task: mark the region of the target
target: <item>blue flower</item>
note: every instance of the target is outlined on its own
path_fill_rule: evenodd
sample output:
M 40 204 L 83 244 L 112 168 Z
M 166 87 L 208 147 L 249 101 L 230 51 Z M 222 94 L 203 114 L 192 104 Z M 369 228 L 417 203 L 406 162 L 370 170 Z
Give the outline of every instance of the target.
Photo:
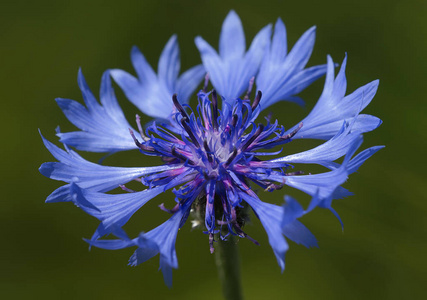
M 242 25 L 236 13 L 231 11 L 224 22 L 220 38 L 219 56 L 201 37 L 195 38 L 204 65 L 192 68 L 179 78 L 179 53 L 175 35 L 170 39 L 162 53 L 157 76 L 136 47 L 132 51 L 132 58 L 138 79 L 121 70 L 105 71 L 101 82 L 100 103 L 96 100 L 79 70 L 78 81 L 86 106 L 72 100 L 56 99 L 66 117 L 81 131 L 57 133 L 66 150 L 61 149 L 42 137 L 45 146 L 59 162 L 43 163 L 39 170 L 44 176 L 66 183 L 48 196 L 47 202 L 71 202 L 101 222 L 92 237 L 86 241 L 91 245 L 110 250 L 137 247 L 128 264 L 135 266 L 159 254 L 161 268 L 167 286 L 172 285 L 172 269 L 178 267 L 175 245 L 178 231 L 191 215 L 195 224 L 201 224 L 208 238 L 210 251 L 214 251 L 216 239 L 226 240 L 231 234 L 257 243 L 244 229 L 248 209 L 252 209 L 265 228 L 271 246 L 282 271 L 289 240 L 307 247 L 318 246 L 315 237 L 298 219 L 317 207 L 329 209 L 339 218 L 332 206 L 332 201 L 352 194 L 341 186 L 364 162 L 383 146 L 374 146 L 356 154 L 363 141 L 363 134 L 378 127 L 382 123 L 378 118 L 360 113 L 375 96 L 379 81 L 369 83 L 346 96 L 346 57 L 336 78 L 334 72 L 335 64 L 328 55 L 327 64 L 304 69 L 314 45 L 314 28 L 309 29 L 300 39 L 291 51 L 287 53 L 285 26 L 282 21 L 278 20 L 271 40 L 271 27 L 267 26 L 258 33 L 247 53 Z M 322 94 L 313 109 L 304 119 L 287 130 L 269 115 L 263 124 L 257 121 L 262 110 L 280 100 L 302 103 L 297 94 L 326 72 L 326 80 Z M 159 226 L 132 239 L 128 237 L 123 227 L 136 211 L 149 201 L 169 189 L 176 202 L 171 209 L 160 203 L 160 208 L 172 216 Z M 163 162 L 159 166 L 128 168 L 107 166 L 89 162 L 72 150 L 70 146 L 80 150 L 111 153 L 127 150 L 139 150 L 143 155 L 156 156 Z M 110 77 L 117 82 L 131 102 L 148 115 L 159 119 L 143 127 L 139 115 L 136 119 L 137 130 L 130 127 L 116 99 Z M 283 206 L 262 202 L 257 189 L 271 192 L 290 186 L 313 197 L 306 210 L 294 198 L 286 197 Z M 281 155 L 281 151 L 289 142 L 304 138 L 325 140 L 319 146 L 296 154 Z M 187 104 L 190 96 L 203 77 L 204 70 L 208 71 L 203 89 L 197 93 L 198 104 L 195 111 Z M 317 164 L 326 168 L 322 173 L 310 174 L 307 164 Z M 139 181 L 142 190 L 135 191 L 124 186 L 131 181 Z M 251 91 L 255 83 L 258 91 L 251 102 Z M 107 193 L 120 187 L 125 193 Z M 118 239 L 101 239 L 111 233 Z M 215 89 L 208 92 L 209 79 Z
M 170 100 L 174 93 L 179 94 L 183 103 L 187 103 L 191 95 L 197 87 L 205 73 L 205 71 L 202 65 L 195 66 L 185 72 L 178 78 L 180 68 L 179 49 L 176 35 L 174 35 L 169 40 L 165 46 L 159 60 L 158 67 L 158 74 L 155 73 L 141 52 L 136 46 L 132 48 L 131 55 L 133 65 L 138 77 L 138 79 L 124 71 L 116 69 L 111 70 L 111 75 L 124 92 L 130 101 L 144 113 L 151 117 L 167 119 L 172 111 L 173 106 Z
M 263 109 L 281 100 L 285 100 L 303 104 L 303 100 L 295 96 L 318 78 L 326 73 L 326 65 L 317 66 L 304 69 L 310 57 L 314 45 L 315 35 L 315 28 L 313 27 L 306 32 L 295 45 L 288 55 L 287 51 L 286 30 L 281 18 L 276 22 L 274 34 L 270 41 L 271 25 L 264 27 L 255 37 L 248 51 L 245 54 L 245 38 L 241 22 L 236 12 L 230 11 L 223 24 L 219 44 L 219 54 L 205 41 L 200 36 L 195 39 L 196 44 L 200 52 L 203 63 L 213 85 L 225 101 L 232 102 L 241 95 L 248 88 L 248 83 L 256 77 L 257 88 L 263 92 L 261 105 Z

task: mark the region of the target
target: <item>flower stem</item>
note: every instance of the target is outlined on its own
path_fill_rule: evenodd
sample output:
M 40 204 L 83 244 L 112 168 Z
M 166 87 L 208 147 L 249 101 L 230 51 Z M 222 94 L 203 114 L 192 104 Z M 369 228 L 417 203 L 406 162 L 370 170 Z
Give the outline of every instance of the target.
M 226 241 L 219 240 L 215 248 L 216 258 L 216 263 L 220 279 L 222 286 L 224 298 L 227 300 L 242 300 L 243 296 L 241 287 L 240 270 L 240 265 L 238 249 L 235 238 L 232 236 Z

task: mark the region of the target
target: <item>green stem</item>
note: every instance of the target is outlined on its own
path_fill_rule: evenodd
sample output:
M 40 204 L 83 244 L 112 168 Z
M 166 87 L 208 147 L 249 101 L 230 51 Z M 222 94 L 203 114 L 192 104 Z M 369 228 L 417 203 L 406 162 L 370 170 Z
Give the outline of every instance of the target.
M 224 298 L 227 300 L 242 300 L 243 296 L 241 287 L 240 272 L 240 265 L 238 249 L 235 238 L 232 236 L 226 241 L 219 240 L 215 248 L 216 263 L 220 279 L 222 286 Z

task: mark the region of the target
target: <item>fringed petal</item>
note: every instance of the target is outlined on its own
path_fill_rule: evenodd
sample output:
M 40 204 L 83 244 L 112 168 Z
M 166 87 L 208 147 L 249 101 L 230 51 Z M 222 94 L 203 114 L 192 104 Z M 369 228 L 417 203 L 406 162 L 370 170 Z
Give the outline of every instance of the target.
M 80 69 L 78 76 L 78 81 L 86 107 L 75 101 L 67 99 L 58 98 L 56 101 L 70 122 L 82 130 L 81 131 L 69 132 L 64 133 L 58 132 L 57 134 L 60 138 L 60 142 L 75 147 L 80 150 L 95 152 L 114 152 L 126 150 L 137 149 L 129 131 L 131 127 L 125 118 L 123 113 L 116 99 L 109 74 L 109 71 L 104 72 L 101 83 L 101 99 L 102 107 L 98 102 L 90 90 Z

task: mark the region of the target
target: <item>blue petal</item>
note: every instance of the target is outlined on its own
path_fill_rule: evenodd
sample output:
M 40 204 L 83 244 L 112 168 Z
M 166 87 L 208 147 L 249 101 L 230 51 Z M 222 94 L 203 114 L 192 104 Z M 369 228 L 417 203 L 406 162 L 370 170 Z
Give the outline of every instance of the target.
M 155 243 L 147 238 L 145 233 L 141 233 L 139 237 L 137 239 L 137 243 L 138 247 L 132 255 L 129 260 L 129 265 L 134 266 L 135 266 L 148 260 L 153 257 L 159 253 L 159 248 L 156 243 Z
M 169 40 L 165 46 L 161 54 L 158 65 L 158 78 L 162 79 L 166 84 L 168 90 L 174 90 L 175 83 L 177 79 L 180 69 L 180 58 L 179 60 L 180 53 L 176 35 L 173 35 Z
M 193 67 L 182 74 L 178 80 L 176 86 L 175 91 L 177 94 L 179 100 L 180 98 L 181 103 L 188 103 L 191 95 L 200 83 L 201 79 L 205 74 L 205 70 L 202 64 L 197 66 Z
M 329 139 L 335 135 L 340 129 L 343 121 L 348 121 L 358 115 L 370 102 L 373 98 L 378 88 L 378 80 L 369 83 L 353 92 L 352 94 L 345 96 L 346 88 L 346 83 L 345 72 L 347 57 L 344 58 L 340 71 L 334 80 L 334 64 L 331 57 L 328 55 L 328 69 L 324 88 L 322 94 L 317 103 L 307 117 L 302 121 L 304 125 L 300 131 L 293 138 L 302 138 Z M 373 116 L 367 115 L 360 115 L 352 128 L 363 133 L 376 129 L 381 123 L 381 120 Z M 286 132 L 291 133 L 298 125 L 296 125 Z
M 353 193 L 344 188 L 340 186 L 338 187 L 337 187 L 332 196 L 332 199 L 342 199 L 353 195 Z
M 283 273 L 285 265 L 285 254 L 289 247 L 282 233 L 281 223 L 282 213 L 283 211 L 281 207 L 273 204 L 265 203 L 260 200 L 256 196 L 252 197 L 245 193 L 239 193 L 242 198 L 248 203 L 255 212 L 262 224 L 267 233 L 269 240 L 269 242 L 275 254 L 278 263 Z
M 276 95 L 280 95 L 280 97 L 276 96 L 277 97 L 284 100 L 289 101 L 290 97 L 285 95 L 295 95 L 301 92 L 315 81 L 326 73 L 327 65 L 320 65 L 312 67 L 302 70 L 294 76 L 284 85 L 278 90 Z
M 313 199 L 318 198 L 318 201 L 314 203 L 314 199 L 309 207 L 310 210 L 317 206 L 329 209 L 338 219 L 342 227 L 343 227 L 342 221 L 337 212 L 331 207 L 333 198 L 334 199 L 342 198 L 351 195 L 351 193 L 345 189 L 338 185 L 329 197 L 323 197 L 321 198 L 317 196 L 321 193 L 318 191 L 315 198 L 314 196 Z M 358 160 L 353 166 L 351 163 L 351 158 L 358 149 L 362 142 L 362 138 L 354 142 L 350 147 L 346 156 L 344 159 L 343 164 L 338 168 L 341 169 L 345 168 L 347 174 L 351 174 L 351 169 L 357 167 L 366 160 L 364 159 Z M 370 155 L 366 157 L 362 151 L 361 156 L 367 159 Z
M 63 181 L 69 183 L 73 182 L 77 184 L 82 188 L 88 188 L 94 191 L 106 192 L 111 190 L 136 178 L 149 174 L 175 169 L 180 167 L 180 165 L 166 165 L 155 167 L 127 168 L 104 166 L 89 162 L 84 159 L 75 152 L 69 149 L 65 151 L 56 146 L 47 140 L 42 136 L 44 144 L 51 153 L 59 162 L 49 162 L 42 164 L 39 170 L 41 174 L 52 179 Z M 61 197 L 65 195 L 63 189 L 57 191 L 62 193 Z M 61 201 L 57 194 L 55 195 L 56 201 Z
M 271 34 L 271 26 L 269 25 L 263 28 L 255 37 L 248 51 L 245 54 L 245 40 L 242 26 L 240 20 L 235 12 L 231 11 L 224 22 L 220 38 L 220 55 L 205 41 L 200 37 L 196 37 L 195 42 L 200 52 L 203 64 L 215 89 L 227 102 L 233 102 L 248 88 L 250 79 L 255 76 L 258 70 Z
M 268 54 L 270 59 L 265 63 L 270 63 L 275 62 L 284 61 L 287 55 L 287 36 L 285 24 L 283 22 L 279 17 L 275 24 L 273 38 L 272 36 L 271 50 Z
M 228 77 L 226 73 L 226 66 L 214 49 L 202 38 L 198 36 L 195 39 L 195 43 L 200 53 L 204 68 L 209 74 L 209 79 L 219 94 L 223 96 L 223 91 L 225 91 L 226 86 Z
M 306 69 L 303 69 L 307 63 L 313 49 L 315 37 L 315 27 L 311 28 L 302 35 L 288 55 L 287 54 L 286 32 L 285 27 L 282 21 L 279 18 L 276 24 L 271 46 L 267 47 L 268 50 L 262 62 L 259 73 L 256 80 L 257 88 L 262 91 L 263 95 L 261 101 L 261 105 L 263 109 L 281 100 L 291 101 L 295 99 L 294 95 L 300 92 L 326 72 L 326 65 L 317 66 Z M 297 102 L 301 103 L 301 99 Z
M 289 196 L 285 196 L 284 214 L 283 215 L 282 226 L 284 226 L 293 222 L 297 219 L 301 217 L 305 212 L 302 206 L 293 198 Z
M 68 184 L 65 185 L 58 188 L 49 195 L 46 199 L 46 203 L 65 202 L 73 201 L 70 195 L 70 185 Z
M 97 241 L 85 239 L 86 242 L 93 246 L 104 249 L 111 250 L 115 250 L 122 249 L 130 247 L 137 245 L 137 237 L 136 239 L 130 240 L 117 239 L 115 240 L 95 240 Z
M 172 217 L 161 225 L 145 234 L 146 239 L 157 245 L 158 252 L 160 252 L 160 267 L 163 273 L 165 282 L 170 288 L 172 285 L 172 268 L 178 268 L 178 262 L 176 254 L 175 244 L 178 231 L 182 218 L 186 216 L 191 206 L 192 201 L 187 201 Z M 137 255 L 132 256 L 135 260 L 130 259 L 132 264 L 136 265 L 144 261 L 147 258 L 142 256 L 143 260 Z M 151 245 L 149 249 L 152 249 Z M 150 252 L 151 255 L 154 252 Z
M 157 77 L 154 71 L 142 53 L 137 46 L 133 46 L 131 50 L 131 61 L 140 81 L 145 82 L 155 82 L 157 78 Z
M 337 134 L 340 129 L 343 122 L 350 122 L 352 117 L 347 117 L 349 118 L 342 119 L 322 125 L 311 126 L 310 124 L 304 125 L 301 131 L 304 133 L 297 133 L 294 137 L 294 139 L 306 139 L 310 138 L 317 139 L 327 140 Z M 382 123 L 381 119 L 371 115 L 362 114 L 358 115 L 354 125 L 353 126 L 353 131 L 358 131 L 362 133 L 368 132 L 374 130 L 379 127 Z
M 282 224 L 282 231 L 284 235 L 296 243 L 301 244 L 308 248 L 311 247 L 318 247 L 316 237 L 300 222 L 296 220 L 308 212 L 303 210 L 302 206 L 293 198 L 289 196 L 285 196 L 286 203 L 282 209 L 283 213 Z M 313 198 L 312 203 L 318 199 L 317 195 Z
M 301 244 L 308 248 L 313 247 L 318 247 L 317 241 L 314 235 L 300 222 L 296 220 L 283 226 L 282 230 L 284 235 L 288 238 L 294 242 L 298 244 Z
M 349 161 L 346 167 L 348 174 L 351 174 L 357 171 L 360 166 L 369 158 L 374 154 L 381 149 L 385 147 L 386 146 L 374 146 L 372 147 L 364 150 L 357 155 Z M 336 193 L 341 198 L 345 197 L 352 194 L 348 194 L 349 192 L 344 189 L 345 190 L 338 190 L 333 193 Z M 338 164 L 334 164 L 329 166 L 325 165 L 331 169 L 335 169 L 340 167 L 340 165 Z
M 349 174 L 356 172 L 359 167 L 369 158 L 374 154 L 381 149 L 385 147 L 386 146 L 373 146 L 375 147 L 368 148 L 361 152 L 352 159 L 350 161 L 347 167 L 348 169 Z
M 121 88 L 130 102 L 131 102 L 146 115 L 153 117 L 166 119 L 172 112 L 173 107 L 172 98 L 173 93 L 168 91 L 165 82 L 156 80 L 150 81 L 142 81 L 142 79 L 138 80 L 131 75 L 124 71 L 116 69 L 111 70 L 111 75 L 116 82 Z
M 74 202 L 78 206 L 84 211 L 100 220 L 103 223 L 97 228 L 96 236 L 99 237 L 111 233 L 115 227 L 120 228 L 127 222 L 134 213 L 150 200 L 164 191 L 164 187 L 157 187 L 139 192 L 123 194 L 106 194 L 97 192 L 93 192 L 89 190 L 82 189 L 76 184 L 72 183 L 70 187 L 70 192 Z
M 234 100 L 237 96 L 239 96 L 248 88 L 248 84 L 251 78 L 255 76 L 258 72 L 261 62 L 265 54 L 267 47 L 271 34 L 272 27 L 271 25 L 267 25 L 256 35 L 249 49 L 244 58 L 244 61 L 241 63 L 239 72 L 230 74 L 230 80 L 234 79 L 234 85 L 228 84 L 228 93 L 230 96 L 225 96 L 226 100 L 230 99 Z
M 322 200 L 331 200 L 336 188 L 346 181 L 349 173 L 349 162 L 354 153 L 360 146 L 363 141 L 362 135 L 359 135 L 348 148 L 347 153 L 341 166 L 333 171 L 311 175 L 294 175 L 290 176 L 286 175 L 281 175 L 274 173 L 270 175 L 266 175 L 267 179 L 273 180 L 298 189 L 312 196 L 317 196 Z
M 346 169 L 343 167 L 329 172 L 311 175 L 291 176 L 285 176 L 283 179 L 285 184 L 292 187 L 300 190 L 312 196 L 318 193 L 320 198 L 330 198 L 337 187 L 342 184 L 347 180 L 348 175 Z
M 300 163 L 311 163 L 324 165 L 328 166 L 327 162 L 331 162 L 341 157 L 346 154 L 349 148 L 360 136 L 360 131 L 351 131 L 356 120 L 353 120 L 351 125 L 343 124 L 340 131 L 336 135 L 326 142 L 312 149 L 302 152 L 295 154 L 290 155 L 276 159 L 270 161 L 273 162 Z
M 113 152 L 133 149 L 137 149 L 132 138 L 129 133 L 130 126 L 117 102 L 109 75 L 109 71 L 104 72 L 101 83 L 101 100 L 102 106 L 98 103 L 88 86 L 81 71 L 79 71 L 78 77 L 78 81 L 86 106 L 86 107 L 75 101 L 67 99 L 58 98 L 56 101 L 68 119 L 82 131 L 62 133 L 57 133 L 61 142 L 81 150 L 96 152 Z
M 144 113 L 152 117 L 166 119 L 170 116 L 173 111 L 172 95 L 177 92 L 181 103 L 188 103 L 189 98 L 194 91 L 204 75 L 201 66 L 197 66 L 185 73 L 178 79 L 178 75 L 180 67 L 179 50 L 177 39 L 174 34 L 169 40 L 165 46 L 160 57 L 158 67 L 158 76 L 153 70 L 137 47 L 133 47 L 131 53 L 131 57 L 134 68 L 138 76 L 138 79 L 124 71 L 117 69 L 111 70 L 111 75 L 124 92 L 127 98 Z
M 226 61 L 231 61 L 235 59 L 235 58 L 239 59 L 244 55 L 246 47 L 245 37 L 241 21 L 239 17 L 235 11 L 231 10 L 223 22 L 221 34 L 220 33 L 219 50 L 220 56 Z
M 129 260 L 129 265 L 134 266 L 142 263 L 160 253 L 160 267 L 163 273 L 165 282 L 170 288 L 172 284 L 172 268 L 178 268 L 178 262 L 176 254 L 175 245 L 177 235 L 181 221 L 187 214 L 193 202 L 194 198 L 186 201 L 172 217 L 162 224 L 154 229 L 146 233 L 141 233 L 139 237 L 132 240 L 128 239 L 104 240 L 86 240 L 90 245 L 105 249 L 113 250 L 125 248 L 133 246 L 138 246 L 138 247 Z
M 284 67 L 286 71 L 285 76 L 286 78 L 290 78 L 290 77 L 293 72 L 303 70 L 309 59 L 311 55 L 314 45 L 315 41 L 315 37 L 316 27 L 312 27 L 304 33 L 296 43 L 288 54 L 284 63 Z

